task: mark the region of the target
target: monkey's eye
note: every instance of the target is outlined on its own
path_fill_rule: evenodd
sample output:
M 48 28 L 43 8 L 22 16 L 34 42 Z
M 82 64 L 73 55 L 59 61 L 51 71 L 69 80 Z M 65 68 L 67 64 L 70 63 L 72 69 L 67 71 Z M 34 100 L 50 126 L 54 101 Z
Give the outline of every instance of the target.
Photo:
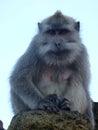
M 52 29 L 47 31 L 46 32 L 46 33 L 52 35 L 56 35 L 56 30 Z
M 70 31 L 67 29 L 59 29 L 58 32 L 59 35 L 65 35 L 69 33 Z

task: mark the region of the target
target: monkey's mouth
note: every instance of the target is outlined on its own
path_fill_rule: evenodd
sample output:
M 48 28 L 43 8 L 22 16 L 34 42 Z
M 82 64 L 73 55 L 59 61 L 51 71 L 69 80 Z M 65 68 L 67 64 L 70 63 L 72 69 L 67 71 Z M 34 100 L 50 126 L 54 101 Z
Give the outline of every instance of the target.
M 69 54 L 71 52 L 68 50 L 59 50 L 55 51 L 50 51 L 49 53 L 51 54 L 59 57 Z

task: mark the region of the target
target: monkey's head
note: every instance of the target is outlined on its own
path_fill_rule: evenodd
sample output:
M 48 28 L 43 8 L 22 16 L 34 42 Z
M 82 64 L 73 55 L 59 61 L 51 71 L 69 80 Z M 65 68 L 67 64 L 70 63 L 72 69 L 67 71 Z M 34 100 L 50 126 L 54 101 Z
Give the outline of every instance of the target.
M 36 38 L 37 42 L 36 43 L 38 53 L 40 57 L 46 64 L 51 65 L 63 65 L 68 64 L 73 62 L 80 53 L 81 49 L 81 42 L 79 34 L 80 26 L 79 22 L 76 22 L 73 18 L 66 16 L 64 16 L 61 12 L 57 11 L 55 14 L 42 21 L 43 22 L 39 23 L 38 22 L 39 32 Z

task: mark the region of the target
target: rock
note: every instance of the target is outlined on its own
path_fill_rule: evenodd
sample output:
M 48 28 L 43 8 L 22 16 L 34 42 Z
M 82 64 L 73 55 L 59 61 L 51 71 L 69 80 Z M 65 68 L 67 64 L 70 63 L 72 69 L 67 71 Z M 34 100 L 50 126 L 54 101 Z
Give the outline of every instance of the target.
M 30 111 L 26 112 L 20 113 L 15 116 L 14 116 L 8 129 L 9 130 L 91 130 L 91 126 L 88 120 L 85 116 L 82 115 L 77 112 L 61 112 L 57 114 L 41 111 Z
M 94 111 L 95 123 L 95 127 L 96 129 L 94 130 L 98 130 L 98 102 L 94 102 L 94 107 L 93 111 Z

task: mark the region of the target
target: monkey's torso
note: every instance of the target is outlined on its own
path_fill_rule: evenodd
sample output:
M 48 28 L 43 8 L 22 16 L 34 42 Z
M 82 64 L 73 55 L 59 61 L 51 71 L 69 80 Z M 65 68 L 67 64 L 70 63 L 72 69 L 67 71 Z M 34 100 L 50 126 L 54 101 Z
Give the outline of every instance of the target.
M 39 80 L 36 85 L 39 90 L 43 96 L 44 97 L 51 94 L 55 94 L 59 97 L 61 98 L 64 97 L 72 102 L 71 106 L 71 110 L 75 111 L 79 111 L 80 113 L 84 113 L 88 105 L 88 103 L 85 91 L 83 88 L 84 87 L 80 85 L 80 82 L 76 81 L 77 82 L 73 82 L 75 78 L 78 80 L 78 77 L 75 77 L 75 71 L 74 72 L 72 68 L 62 68 L 64 67 L 58 68 L 56 66 L 56 69 L 49 67 L 50 68 L 44 67 L 46 68 L 42 67 L 42 73 Z
M 72 75 L 72 71 L 71 70 L 67 70 L 67 68 L 64 72 L 64 69 L 62 73 L 61 70 L 54 70 L 50 68 L 44 69 L 43 67 L 43 72 L 40 79 L 38 84 L 36 85 L 40 87 L 37 88 L 40 88 L 41 93 L 45 96 L 50 94 L 54 94 L 54 93 L 58 95 L 60 97 L 62 97 L 64 95 L 68 85 L 70 79 Z

